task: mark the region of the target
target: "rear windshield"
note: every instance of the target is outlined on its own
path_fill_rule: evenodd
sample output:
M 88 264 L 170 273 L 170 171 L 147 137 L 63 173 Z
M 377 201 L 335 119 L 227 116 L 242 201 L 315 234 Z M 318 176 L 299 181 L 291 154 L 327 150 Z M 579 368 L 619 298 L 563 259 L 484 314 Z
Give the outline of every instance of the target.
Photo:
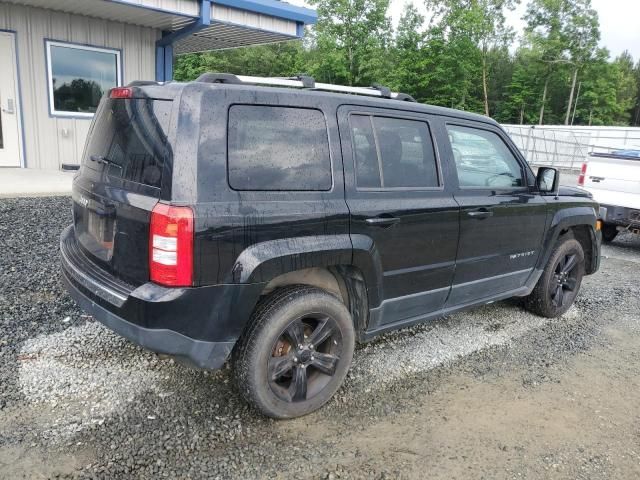
M 160 188 L 164 163 L 171 153 L 167 135 L 170 118 L 172 101 L 163 100 L 143 99 L 124 100 L 119 99 L 107 99 L 102 104 L 96 114 L 97 118 L 91 133 L 84 160 L 84 166 L 96 171 L 104 172 L 107 176 L 153 187 Z

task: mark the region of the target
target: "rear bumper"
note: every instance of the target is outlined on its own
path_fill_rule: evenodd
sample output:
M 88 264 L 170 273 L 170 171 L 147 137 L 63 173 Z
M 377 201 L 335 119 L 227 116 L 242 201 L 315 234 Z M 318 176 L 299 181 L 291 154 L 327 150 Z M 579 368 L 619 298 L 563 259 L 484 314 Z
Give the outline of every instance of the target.
M 628 227 L 626 226 L 639 227 L 640 225 L 640 210 L 624 207 L 608 205 L 603 204 L 602 207 L 607 210 L 603 219 L 605 223 Z
M 150 350 L 178 357 L 199 368 L 215 369 L 223 366 L 248 320 L 263 286 L 259 284 L 242 285 L 238 284 L 190 288 L 167 288 L 151 283 L 146 283 L 137 287 L 128 285 L 114 277 L 87 258 L 80 249 L 75 239 L 73 227 L 69 227 L 61 234 L 60 249 L 63 281 L 68 291 L 81 308 L 109 328 L 126 338 Z

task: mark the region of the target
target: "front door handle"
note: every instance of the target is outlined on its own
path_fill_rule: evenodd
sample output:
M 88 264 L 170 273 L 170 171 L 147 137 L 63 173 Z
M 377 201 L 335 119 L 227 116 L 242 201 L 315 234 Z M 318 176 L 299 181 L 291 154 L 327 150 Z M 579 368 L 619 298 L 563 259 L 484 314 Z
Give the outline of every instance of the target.
M 368 225 L 375 226 L 386 227 L 391 226 L 399 222 L 401 218 L 395 217 L 375 217 L 371 218 L 368 218 L 365 220 Z
M 467 212 L 468 216 L 474 219 L 485 219 L 490 217 L 493 216 L 493 212 L 485 208 L 480 209 Z

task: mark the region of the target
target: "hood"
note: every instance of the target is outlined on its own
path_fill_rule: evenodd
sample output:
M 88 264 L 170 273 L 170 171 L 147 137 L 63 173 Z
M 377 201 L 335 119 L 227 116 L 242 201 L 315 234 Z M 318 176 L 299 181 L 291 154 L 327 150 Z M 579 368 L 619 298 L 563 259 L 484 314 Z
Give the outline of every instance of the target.
M 582 188 L 570 186 L 563 186 L 559 186 L 558 194 L 561 196 L 571 196 L 578 197 L 593 198 L 593 195 L 588 191 Z

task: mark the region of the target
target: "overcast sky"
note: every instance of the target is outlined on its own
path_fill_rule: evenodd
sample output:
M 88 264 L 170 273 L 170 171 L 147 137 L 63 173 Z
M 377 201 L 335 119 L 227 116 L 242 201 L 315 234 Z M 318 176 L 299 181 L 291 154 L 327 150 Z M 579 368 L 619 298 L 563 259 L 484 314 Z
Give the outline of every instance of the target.
M 614 58 L 626 49 L 630 51 L 636 62 L 640 57 L 640 0 L 592 0 L 593 7 L 598 11 L 601 31 L 601 45 L 609 49 Z M 389 13 L 396 26 L 405 4 L 410 2 L 416 5 L 420 12 L 426 15 L 423 0 L 390 0 L 390 8 Z M 509 13 L 508 18 L 509 23 L 519 32 L 523 30 L 524 23 L 521 19 L 526 9 L 527 0 L 522 0 L 521 5 L 513 12 Z M 305 0 L 286 0 L 293 5 L 306 6 Z
M 640 0 L 592 0 L 593 7 L 598 11 L 601 31 L 601 46 L 608 48 L 614 58 L 626 49 L 630 51 L 636 62 L 640 57 Z M 415 4 L 422 14 L 427 15 L 423 5 L 424 1 L 418 0 L 391 0 L 390 10 L 389 12 L 393 19 L 395 26 L 400 18 L 404 5 L 409 1 Z M 524 27 L 525 23 L 521 19 L 526 10 L 527 1 L 523 0 L 521 4 L 515 11 L 508 14 L 508 22 L 520 33 Z

